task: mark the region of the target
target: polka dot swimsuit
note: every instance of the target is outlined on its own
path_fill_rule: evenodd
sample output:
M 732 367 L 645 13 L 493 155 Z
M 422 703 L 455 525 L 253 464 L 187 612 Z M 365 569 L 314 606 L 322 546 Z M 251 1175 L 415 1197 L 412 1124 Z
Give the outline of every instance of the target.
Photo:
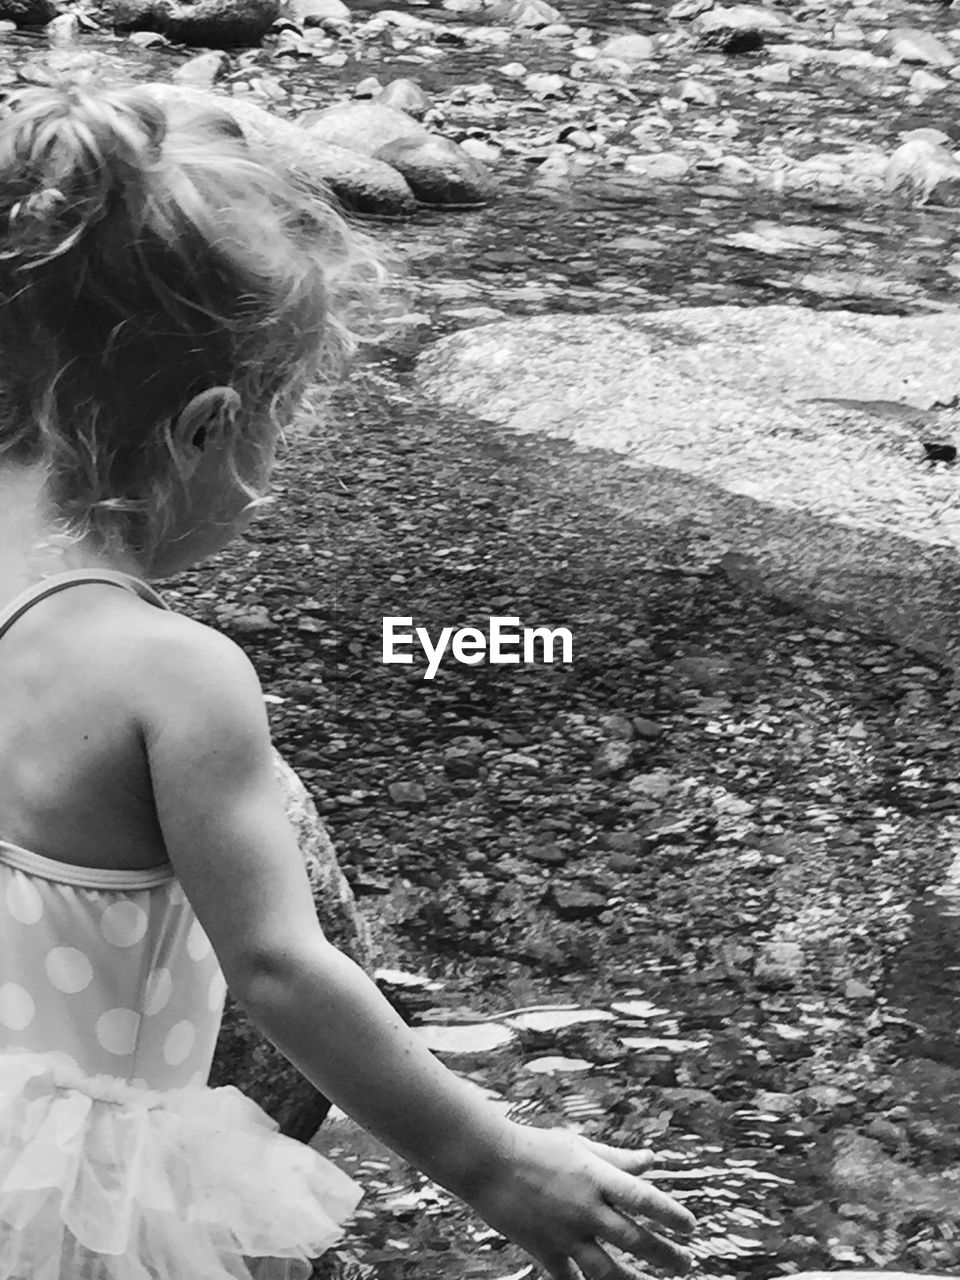
M 309 1280 L 313 1260 L 335 1242 L 361 1194 L 355 1183 L 310 1147 L 279 1134 L 277 1123 L 235 1086 L 206 1087 L 222 1017 L 227 987 L 217 958 L 169 863 L 138 870 L 94 868 L 64 863 L 0 839 L 0 1280 Z M 0 639 L 28 607 L 76 582 L 109 582 L 165 609 L 162 599 L 143 582 L 112 571 L 76 571 L 52 576 L 0 611 Z
M 169 866 L 139 871 L 95 870 L 61 863 L 0 841 L 0 1028 L 0 1046 L 57 1053 L 62 1060 L 70 1059 L 87 1073 L 117 1075 L 148 1088 L 161 1089 L 206 1084 L 222 1015 L 227 984 L 209 942 Z
M 205 1084 L 212 1061 L 227 988 L 215 954 L 168 862 L 146 870 L 97 869 L 62 863 L 0 840 L 0 1047 L 55 1053 L 91 1074 L 110 1074 L 153 1089 Z M 77 581 L 100 580 L 138 590 L 143 597 L 163 607 L 163 602 L 149 587 L 121 574 L 60 574 L 16 600 L 0 616 L 0 638 L 27 607 Z

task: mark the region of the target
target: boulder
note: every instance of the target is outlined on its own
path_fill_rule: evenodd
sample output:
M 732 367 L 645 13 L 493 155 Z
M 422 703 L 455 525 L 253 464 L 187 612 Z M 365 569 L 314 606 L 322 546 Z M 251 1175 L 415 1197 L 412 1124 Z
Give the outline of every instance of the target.
M 770 38 L 781 37 L 791 28 L 789 22 L 775 12 L 759 6 L 745 5 L 736 5 L 731 7 L 711 9 L 695 18 L 693 25 L 704 45 L 730 53 L 748 52 L 761 48 Z
M 398 141 L 413 142 L 429 142 L 434 136 L 427 128 L 405 112 L 377 101 L 369 102 L 360 101 L 304 114 L 301 122 L 312 139 L 325 145 L 340 147 L 372 157 L 388 144 Z
M 0 21 L 12 21 L 18 26 L 44 26 L 57 16 L 60 8 L 54 0 L 0 0 Z
M 151 91 L 172 106 L 201 107 L 211 103 L 229 112 L 241 127 L 249 141 L 273 162 L 279 165 L 307 192 L 324 200 L 332 192 L 346 209 L 359 213 L 393 216 L 406 215 L 417 209 L 416 199 L 402 176 L 387 164 L 343 147 L 330 145 L 315 138 L 297 123 L 285 119 L 246 99 L 179 86 L 151 84 Z
M 350 149 L 390 166 L 402 176 L 417 198 L 426 204 L 459 206 L 480 204 L 489 199 L 494 187 L 493 179 L 484 165 L 453 142 L 435 134 L 405 112 L 377 101 L 359 101 L 308 114 L 304 118 L 309 136 L 324 144 Z
M 426 204 L 449 206 L 473 206 L 485 203 L 494 192 L 493 178 L 484 164 L 466 152 L 455 142 L 439 136 L 432 136 L 424 141 L 399 139 L 379 149 L 375 158 L 388 164 L 402 175 L 418 200 Z
M 672 527 L 685 518 L 696 519 L 720 544 L 704 557 L 745 592 L 781 598 L 823 620 L 879 632 L 948 665 L 960 664 L 960 519 L 944 464 L 927 464 L 923 441 L 955 441 L 960 434 L 959 309 L 905 317 L 781 306 L 715 306 L 665 310 L 629 317 L 556 315 L 506 320 L 444 336 L 421 356 L 417 370 L 423 392 L 443 404 L 521 433 L 543 433 L 616 456 L 617 466 L 631 471 L 630 502 L 612 501 L 612 519 Z
M 282 1133 L 308 1143 L 329 1110 L 329 1102 L 263 1035 L 228 994 L 209 1081 L 211 1087 L 232 1084 L 250 1097 L 278 1122 Z M 275 753 L 276 774 L 307 870 L 321 927 L 329 940 L 362 967 L 371 968 L 373 949 L 369 926 L 359 914 L 352 893 L 338 865 L 334 848 L 312 801 L 298 775 Z
M 280 0 L 112 0 L 105 6 L 104 15 L 117 31 L 137 30 L 156 31 L 170 39 L 185 44 L 216 48 L 258 44 L 279 16 Z

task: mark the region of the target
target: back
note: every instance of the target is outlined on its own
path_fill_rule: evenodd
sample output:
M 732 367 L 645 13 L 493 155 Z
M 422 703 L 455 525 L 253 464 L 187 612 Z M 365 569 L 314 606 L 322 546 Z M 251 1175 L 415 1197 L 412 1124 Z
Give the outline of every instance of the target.
M 138 667 L 137 654 L 146 636 L 158 628 L 192 624 L 150 604 L 127 589 L 101 582 L 71 582 L 70 588 L 36 601 L 13 622 L 10 617 L 13 600 L 0 604 L 0 838 L 57 860 L 78 865 L 135 869 L 154 866 L 166 857 L 153 803 L 147 761 L 130 694 L 149 674 Z M 51 584 L 79 576 L 61 573 L 48 580 Z

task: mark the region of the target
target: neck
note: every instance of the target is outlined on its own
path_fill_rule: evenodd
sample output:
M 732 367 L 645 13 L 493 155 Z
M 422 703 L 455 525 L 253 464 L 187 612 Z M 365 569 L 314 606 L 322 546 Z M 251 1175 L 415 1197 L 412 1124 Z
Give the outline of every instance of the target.
M 109 555 L 85 541 L 77 541 L 63 535 L 55 519 L 47 512 L 40 478 L 33 469 L 8 467 L 0 471 L 0 600 L 9 598 L 46 577 L 65 571 L 79 569 L 112 569 L 142 577 L 142 569 L 133 556 L 121 554 Z

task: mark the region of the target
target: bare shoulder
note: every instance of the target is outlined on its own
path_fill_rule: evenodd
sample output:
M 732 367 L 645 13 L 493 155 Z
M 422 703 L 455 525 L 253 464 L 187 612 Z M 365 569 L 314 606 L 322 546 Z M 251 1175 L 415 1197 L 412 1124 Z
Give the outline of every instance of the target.
M 141 641 L 141 670 L 137 683 L 140 704 L 151 717 L 162 722 L 172 714 L 204 719 L 212 728 L 227 721 L 241 725 L 253 715 L 258 724 L 267 722 L 260 682 L 252 662 L 236 643 L 219 631 L 182 615 L 169 613 L 154 622 Z
M 140 708 L 147 730 L 159 728 L 169 720 L 205 720 L 212 727 L 226 718 L 265 720 L 260 682 L 252 663 L 240 647 L 221 632 L 175 611 L 163 610 L 129 597 L 105 601 L 95 625 L 100 661 L 108 665 L 112 688 L 126 690 L 128 705 Z

